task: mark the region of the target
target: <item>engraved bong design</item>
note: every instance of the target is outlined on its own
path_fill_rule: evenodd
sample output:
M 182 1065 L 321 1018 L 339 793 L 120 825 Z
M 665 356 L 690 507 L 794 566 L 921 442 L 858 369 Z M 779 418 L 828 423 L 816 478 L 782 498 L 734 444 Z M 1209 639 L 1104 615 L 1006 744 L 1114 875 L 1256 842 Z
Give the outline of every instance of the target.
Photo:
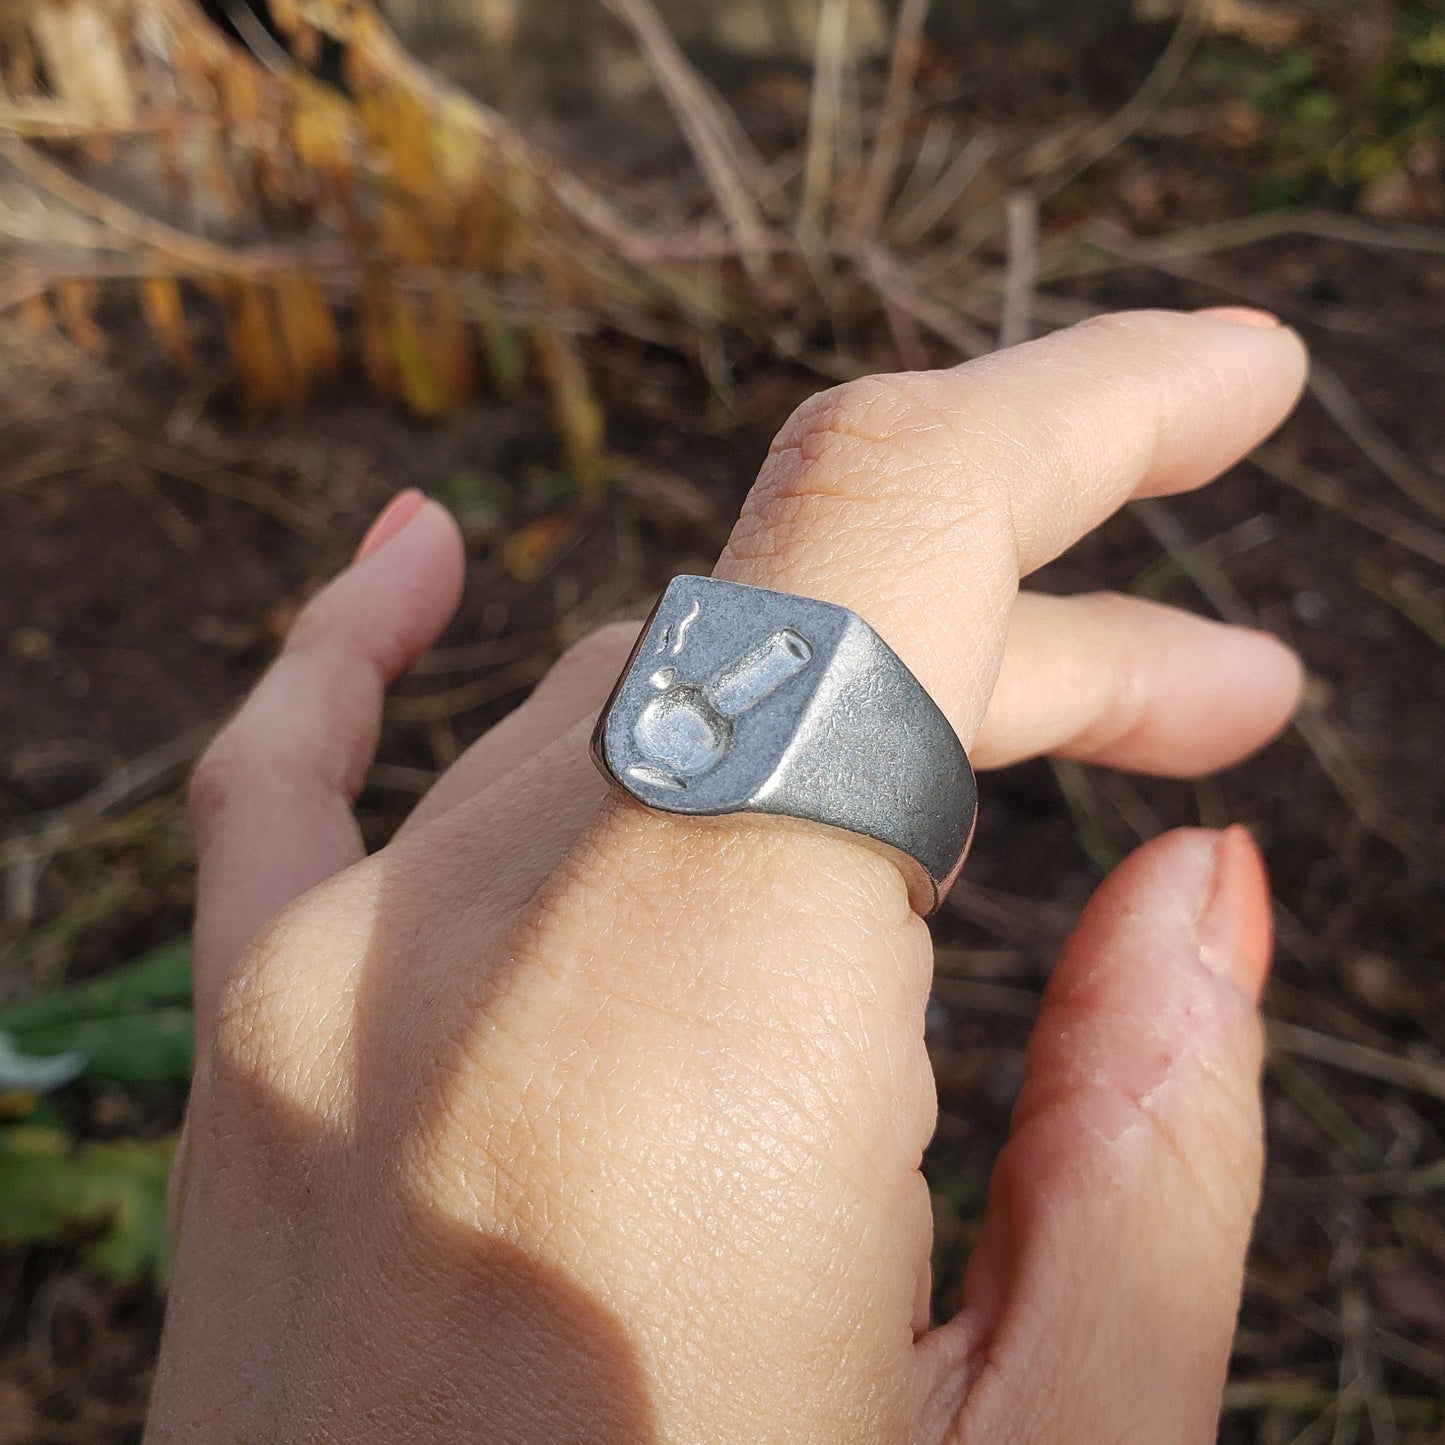
M 797 632 L 785 627 L 727 663 L 701 683 L 677 681 L 677 669 L 667 665 L 654 672 L 649 680 L 660 693 L 643 707 L 633 728 L 633 743 L 652 766 L 633 766 L 627 771 L 641 781 L 668 788 L 685 789 L 691 781 L 708 773 L 725 757 L 731 742 L 735 721 L 808 665 L 814 653 L 810 644 Z M 669 629 L 664 631 L 657 651 L 679 654 L 687 627 L 696 617 L 696 609 L 678 625 L 678 637 L 669 649 Z

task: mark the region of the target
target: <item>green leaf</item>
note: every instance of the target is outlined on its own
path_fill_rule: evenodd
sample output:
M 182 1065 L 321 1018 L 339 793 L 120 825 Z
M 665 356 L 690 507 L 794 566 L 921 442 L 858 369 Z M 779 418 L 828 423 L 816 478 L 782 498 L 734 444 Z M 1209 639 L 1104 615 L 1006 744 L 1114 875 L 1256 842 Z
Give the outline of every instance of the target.
M 70 1070 L 70 1075 L 125 1085 L 168 1083 L 186 1084 L 193 1065 L 193 1022 L 190 1007 L 190 942 L 183 939 L 157 949 L 113 973 L 80 986 L 58 989 L 0 1010 L 0 1031 L 9 1038 L 15 1053 L 33 1061 L 55 1056 L 78 1057 L 81 1067 Z
M 175 1139 L 88 1144 L 72 1152 L 64 1135 L 56 1130 L 19 1126 L 0 1132 L 0 1244 L 54 1243 L 76 1232 L 95 1233 L 85 1255 L 88 1264 L 117 1279 L 130 1280 L 149 1274 L 163 1279 L 166 1266 L 166 1192 Z
M 189 1008 L 162 1008 L 104 1018 L 81 1019 L 26 1033 L 24 1040 L 27 1053 L 38 1055 L 79 1055 L 82 1066 L 77 1072 L 81 1077 L 124 1085 L 177 1083 L 184 1084 L 190 1079 L 193 1063 L 193 1018 Z
M 14 1040 L 4 1030 L 0 1030 L 0 1093 L 19 1091 L 49 1092 L 70 1082 L 82 1073 L 87 1063 L 86 1055 L 71 1051 L 22 1051 L 16 1048 Z
M 58 989 L 0 1009 L 0 1026 L 16 1036 L 85 1019 L 105 1018 L 155 1007 L 188 1006 L 190 999 L 191 940 L 181 939 L 155 949 L 130 964 L 86 984 Z

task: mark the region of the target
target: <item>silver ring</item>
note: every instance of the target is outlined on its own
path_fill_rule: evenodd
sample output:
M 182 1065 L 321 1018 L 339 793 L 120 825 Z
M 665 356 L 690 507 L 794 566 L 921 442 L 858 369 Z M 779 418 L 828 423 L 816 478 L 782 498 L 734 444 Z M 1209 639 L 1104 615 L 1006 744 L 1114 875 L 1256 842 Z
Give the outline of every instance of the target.
M 936 908 L 961 867 L 971 840 L 977 809 L 976 783 L 965 749 L 944 715 L 903 662 L 863 619 L 847 608 L 808 598 L 700 576 L 679 576 L 669 585 L 650 617 L 593 733 L 592 754 L 604 774 L 648 808 L 681 815 L 772 814 L 843 829 L 886 850 L 904 870 L 914 908 L 925 915 Z

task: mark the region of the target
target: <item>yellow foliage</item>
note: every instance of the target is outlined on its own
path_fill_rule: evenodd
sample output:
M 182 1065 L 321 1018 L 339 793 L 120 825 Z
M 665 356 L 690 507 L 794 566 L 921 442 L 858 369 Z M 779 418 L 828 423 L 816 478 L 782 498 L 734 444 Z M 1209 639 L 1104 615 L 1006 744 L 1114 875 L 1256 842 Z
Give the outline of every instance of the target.
M 272 405 L 294 404 L 299 398 L 288 362 L 269 287 L 247 280 L 232 280 L 221 289 L 231 351 L 247 393 L 255 402 Z
M 0 71 L 57 114 L 56 134 L 89 145 L 90 164 L 77 172 L 49 160 L 44 139 L 19 141 L 44 160 L 31 173 L 57 206 L 82 215 L 96 237 L 97 262 L 76 265 L 75 248 L 37 248 L 33 260 L 44 284 L 12 299 L 32 327 L 61 324 L 79 346 L 99 352 L 105 340 L 95 318 L 98 277 L 116 272 L 115 254 L 133 253 L 139 306 L 160 343 L 181 367 L 194 358 L 181 284 L 192 283 L 219 305 L 238 378 L 253 403 L 297 406 L 318 379 L 333 375 L 345 364 L 337 307 L 357 315 L 360 363 L 374 387 L 424 416 L 441 416 L 463 404 L 478 383 L 477 341 L 492 384 L 509 391 L 520 385 L 532 356 L 553 395 L 558 435 L 578 479 L 596 481 L 602 471 L 603 421 L 577 341 L 557 318 L 580 297 L 608 305 L 642 292 L 599 220 L 607 209 L 490 111 L 438 81 L 406 54 L 366 0 L 272 0 L 271 11 L 298 64 L 267 69 L 221 34 L 186 0 L 34 0 L 20 46 L 0 37 Z M 323 84 L 304 70 L 323 33 L 342 48 L 349 95 Z M 181 197 L 198 228 L 191 233 L 119 196 L 141 194 L 163 176 L 166 214 Z M 526 321 L 508 316 L 515 299 Z M 507 277 L 506 302 L 495 281 Z
M 293 394 L 304 397 L 312 377 L 333 377 L 340 369 L 340 346 L 333 315 L 320 286 L 314 277 L 300 270 L 282 274 L 275 283 L 274 295 L 283 347 L 291 377 Z

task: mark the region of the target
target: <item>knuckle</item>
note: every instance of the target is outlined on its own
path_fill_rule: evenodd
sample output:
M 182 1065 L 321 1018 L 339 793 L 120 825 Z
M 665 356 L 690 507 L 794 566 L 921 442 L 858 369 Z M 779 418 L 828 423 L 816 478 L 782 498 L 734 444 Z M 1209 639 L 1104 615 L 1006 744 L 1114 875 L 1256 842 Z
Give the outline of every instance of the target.
M 193 770 L 188 784 L 187 801 L 188 814 L 197 852 L 204 853 L 215 838 L 240 793 L 240 769 L 224 732 L 202 756 Z
M 917 444 L 919 433 L 938 422 L 937 414 L 921 403 L 922 379 L 911 375 L 876 375 L 849 382 L 817 394 L 800 405 L 779 433 L 755 490 L 776 500 L 799 495 L 849 496 L 861 480 L 870 492 L 879 475 L 879 455 Z
M 780 431 L 746 503 L 728 549 L 733 556 L 765 557 L 784 552 L 799 540 L 866 530 L 894 543 L 927 550 L 954 537 L 965 513 L 975 524 L 1002 512 L 1000 491 L 989 479 L 989 468 L 971 464 L 993 446 L 979 417 L 987 414 L 987 380 L 957 371 L 869 376 L 823 392 L 804 402 Z

